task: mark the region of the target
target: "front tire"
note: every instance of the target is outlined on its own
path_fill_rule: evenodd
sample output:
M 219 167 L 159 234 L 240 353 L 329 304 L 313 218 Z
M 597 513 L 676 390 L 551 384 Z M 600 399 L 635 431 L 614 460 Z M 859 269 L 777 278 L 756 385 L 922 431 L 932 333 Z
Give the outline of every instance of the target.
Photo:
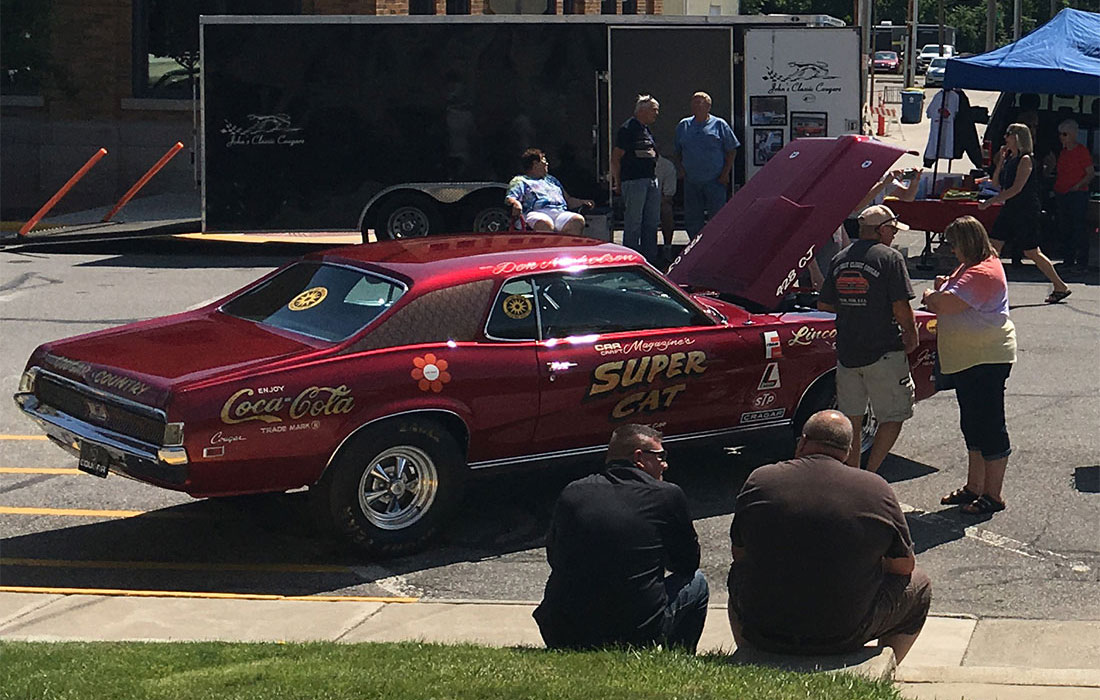
M 334 532 L 361 550 L 376 556 L 393 556 L 407 553 L 423 547 L 448 517 L 460 498 L 463 468 L 460 449 L 454 438 L 439 424 L 425 420 L 399 419 L 366 429 L 346 444 L 323 479 L 315 486 L 318 515 L 329 522 Z
M 803 426 L 810 416 L 819 411 L 824 410 L 837 409 L 835 372 L 820 380 L 813 386 L 797 409 L 793 423 L 794 433 L 794 439 L 796 443 L 801 435 Z M 869 403 L 862 419 L 860 442 L 861 446 L 861 455 L 866 455 L 870 450 L 877 432 L 878 424 Z

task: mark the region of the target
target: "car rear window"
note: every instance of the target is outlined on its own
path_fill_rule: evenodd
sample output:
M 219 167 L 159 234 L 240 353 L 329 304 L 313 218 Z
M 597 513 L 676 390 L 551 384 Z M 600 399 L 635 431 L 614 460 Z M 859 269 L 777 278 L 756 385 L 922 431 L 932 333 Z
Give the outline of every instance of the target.
M 363 328 L 396 302 L 406 291 L 404 285 L 359 269 L 337 265 L 314 262 L 300 262 L 286 268 L 262 284 L 241 294 L 220 307 L 222 312 L 241 319 L 330 341 L 343 341 Z

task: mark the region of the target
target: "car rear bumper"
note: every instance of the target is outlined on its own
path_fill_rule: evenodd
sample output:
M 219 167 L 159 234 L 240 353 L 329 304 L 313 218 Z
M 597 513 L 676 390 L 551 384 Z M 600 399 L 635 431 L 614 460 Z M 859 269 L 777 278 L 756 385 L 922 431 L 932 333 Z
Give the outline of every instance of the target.
M 93 444 L 103 449 L 110 458 L 110 471 L 138 480 L 174 489 L 182 489 L 188 480 L 189 472 L 185 448 L 163 448 L 83 421 L 41 403 L 35 395 L 28 393 L 17 393 L 14 398 L 21 411 L 41 427 L 51 441 L 76 456 L 80 457 L 80 445 L 85 442 Z

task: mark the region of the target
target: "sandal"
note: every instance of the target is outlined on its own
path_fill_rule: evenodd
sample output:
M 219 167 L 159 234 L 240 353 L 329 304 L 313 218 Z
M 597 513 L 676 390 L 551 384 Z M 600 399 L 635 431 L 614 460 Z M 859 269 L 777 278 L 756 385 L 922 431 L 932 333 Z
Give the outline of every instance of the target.
M 1072 290 L 1067 289 L 1063 291 L 1054 290 L 1045 300 L 1045 303 L 1050 304 L 1054 304 L 1059 303 L 1066 298 L 1072 293 Z
M 981 496 L 964 486 L 945 496 L 941 500 L 941 505 L 963 505 L 972 503 Z
M 971 503 L 963 506 L 960 512 L 973 515 L 980 515 L 996 513 L 1005 510 L 1006 506 L 1003 502 L 999 502 L 987 495 L 981 495 Z

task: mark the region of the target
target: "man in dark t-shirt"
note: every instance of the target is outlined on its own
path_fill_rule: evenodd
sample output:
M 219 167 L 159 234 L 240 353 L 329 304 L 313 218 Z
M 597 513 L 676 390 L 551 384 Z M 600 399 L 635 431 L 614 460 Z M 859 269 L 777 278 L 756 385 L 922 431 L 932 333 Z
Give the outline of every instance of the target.
M 793 460 L 760 467 L 751 474 L 738 496 L 730 536 L 734 561 L 728 578 L 730 626 L 739 647 L 747 644 L 778 653 L 840 653 L 857 649 L 873 638 L 892 648 L 899 663 L 917 638 L 927 616 L 931 598 L 931 581 L 916 568 L 910 533 L 893 490 L 881 477 L 848 467 L 843 461 L 850 447 L 851 425 L 843 414 L 833 410 L 819 412 L 807 420 Z
M 912 416 L 915 396 L 907 355 L 917 348 L 918 338 L 914 314 L 909 302 L 914 296 L 904 258 L 891 244 L 898 230 L 909 229 L 887 206 L 876 205 L 864 209 L 859 216 L 859 238 L 833 258 L 822 287 L 818 309 L 836 313 L 836 348 L 838 361 L 836 375 L 837 406 L 850 420 L 854 428 L 852 449 L 847 463 L 855 468 L 860 465 L 862 419 L 869 401 L 878 422 L 877 430 L 867 461 L 867 470 L 877 472 L 899 435 L 903 422 Z
M 656 235 L 660 217 L 660 195 L 655 172 L 658 155 L 657 147 L 649 126 L 655 122 L 659 112 L 659 102 L 649 95 L 638 95 L 633 116 L 618 129 L 612 150 L 610 167 L 613 189 L 622 195 L 624 207 L 624 223 L 623 244 L 639 252 L 651 263 L 656 259 L 657 241 Z
M 699 570 L 700 548 L 682 489 L 661 479 L 667 465 L 659 431 L 643 425 L 623 425 L 612 434 L 604 472 L 572 482 L 563 491 L 556 504 L 545 548 L 551 569 L 543 600 L 533 614 L 546 644 L 550 648 L 589 648 L 613 645 L 645 645 L 660 643 L 695 651 L 705 621 L 709 592 L 705 578 Z

